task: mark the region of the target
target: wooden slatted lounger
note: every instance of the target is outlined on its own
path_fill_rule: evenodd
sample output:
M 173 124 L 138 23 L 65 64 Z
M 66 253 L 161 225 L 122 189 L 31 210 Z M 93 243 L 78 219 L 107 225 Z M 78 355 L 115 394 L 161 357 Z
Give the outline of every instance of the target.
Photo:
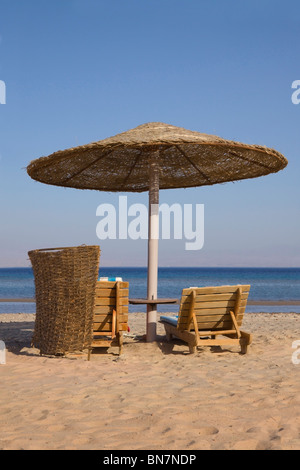
M 102 347 L 119 346 L 119 354 L 122 354 L 123 336 L 123 332 L 128 330 L 128 304 L 129 282 L 99 281 L 96 284 L 93 332 L 93 340 L 88 352 L 88 360 L 90 360 L 91 351 L 94 348 Z
M 234 286 L 227 286 L 192 288 L 183 289 L 182 294 L 179 313 L 177 323 L 175 318 L 161 316 L 160 320 L 164 325 L 168 342 L 174 336 L 188 343 L 190 352 L 194 353 L 197 346 L 213 346 L 234 345 L 239 344 L 241 347 L 241 353 L 245 354 L 252 341 L 252 335 L 240 330 L 242 323 L 250 288 L 250 285 L 236 285 Z

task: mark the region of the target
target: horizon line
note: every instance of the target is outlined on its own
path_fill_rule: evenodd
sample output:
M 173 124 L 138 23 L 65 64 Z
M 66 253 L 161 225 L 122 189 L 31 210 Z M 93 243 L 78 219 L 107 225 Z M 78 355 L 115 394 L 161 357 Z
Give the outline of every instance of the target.
M 164 268 L 173 269 L 213 269 L 218 269 L 222 268 L 227 269 L 254 269 L 252 268 L 259 269 L 300 269 L 300 266 L 159 266 L 158 269 Z M 114 265 L 116 266 L 99 266 L 99 269 L 103 268 L 104 269 L 108 268 L 119 269 L 148 269 L 148 266 L 120 266 Z M 32 269 L 32 266 L 0 266 L 0 269 Z

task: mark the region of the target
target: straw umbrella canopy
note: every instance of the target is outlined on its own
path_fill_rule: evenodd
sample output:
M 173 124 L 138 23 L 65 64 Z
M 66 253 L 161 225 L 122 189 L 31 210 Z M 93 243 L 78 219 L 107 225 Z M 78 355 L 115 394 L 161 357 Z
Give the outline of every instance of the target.
M 46 157 L 42 157 L 31 162 L 27 168 L 28 174 L 37 181 L 52 185 L 82 189 L 90 189 L 111 192 L 138 192 L 149 191 L 148 278 L 147 293 L 148 299 L 157 299 L 158 246 L 159 220 L 158 208 L 159 200 L 159 189 L 171 189 L 204 186 L 257 177 L 280 171 L 289 163 L 282 154 L 265 146 L 249 145 L 223 139 L 219 137 L 188 130 L 163 123 L 155 122 L 145 124 L 109 138 L 88 144 L 56 152 Z M 147 305 L 147 341 L 154 341 L 156 336 L 156 305 Z

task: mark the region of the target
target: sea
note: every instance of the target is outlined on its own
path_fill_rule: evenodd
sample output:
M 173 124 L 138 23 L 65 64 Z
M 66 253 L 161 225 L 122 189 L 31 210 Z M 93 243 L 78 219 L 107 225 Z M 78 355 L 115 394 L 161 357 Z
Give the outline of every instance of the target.
M 216 267 L 211 268 L 203 267 L 160 267 L 158 274 L 158 298 L 180 298 L 182 289 L 188 287 L 194 287 L 242 284 L 251 284 L 246 312 L 267 312 L 272 313 L 281 312 L 286 313 L 291 312 L 300 313 L 300 268 L 236 268 Z M 22 299 L 34 299 L 35 293 L 34 277 L 32 269 L 28 268 L 0 268 L 0 314 L 7 313 L 35 313 L 35 302 L 22 301 Z M 99 276 L 108 277 L 120 277 L 125 281 L 129 282 L 129 298 L 146 298 L 147 290 L 147 267 L 100 267 Z M 178 305 L 158 305 L 159 312 L 178 312 Z M 145 306 L 130 305 L 129 312 L 146 311 Z M 2 301 L 10 298 L 9 302 Z

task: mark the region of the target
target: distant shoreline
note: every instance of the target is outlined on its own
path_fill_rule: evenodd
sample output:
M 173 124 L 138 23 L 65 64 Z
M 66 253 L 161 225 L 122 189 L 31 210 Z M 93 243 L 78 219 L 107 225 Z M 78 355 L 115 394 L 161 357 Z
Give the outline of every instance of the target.
M 256 306 L 254 305 L 269 306 L 267 305 L 274 306 L 285 306 L 296 305 L 300 305 L 300 300 L 280 300 L 276 301 L 268 300 L 256 300 L 254 301 L 248 301 L 246 304 Z M 0 298 L 0 303 L 35 303 L 35 299 L 33 298 Z
M 211 270 L 225 269 L 223 270 L 240 269 L 251 270 L 255 269 L 260 270 L 295 270 L 300 270 L 300 266 L 159 266 L 158 269 L 166 269 L 170 270 L 175 269 L 185 270 L 186 269 L 199 270 L 213 269 Z M 122 269 L 129 270 L 133 270 L 137 269 L 147 271 L 147 266 L 100 266 L 99 270 L 103 271 L 108 270 L 118 270 Z M 10 267 L 12 266 L 5 267 L 1 266 L 0 270 L 28 270 L 33 271 L 31 266 Z

